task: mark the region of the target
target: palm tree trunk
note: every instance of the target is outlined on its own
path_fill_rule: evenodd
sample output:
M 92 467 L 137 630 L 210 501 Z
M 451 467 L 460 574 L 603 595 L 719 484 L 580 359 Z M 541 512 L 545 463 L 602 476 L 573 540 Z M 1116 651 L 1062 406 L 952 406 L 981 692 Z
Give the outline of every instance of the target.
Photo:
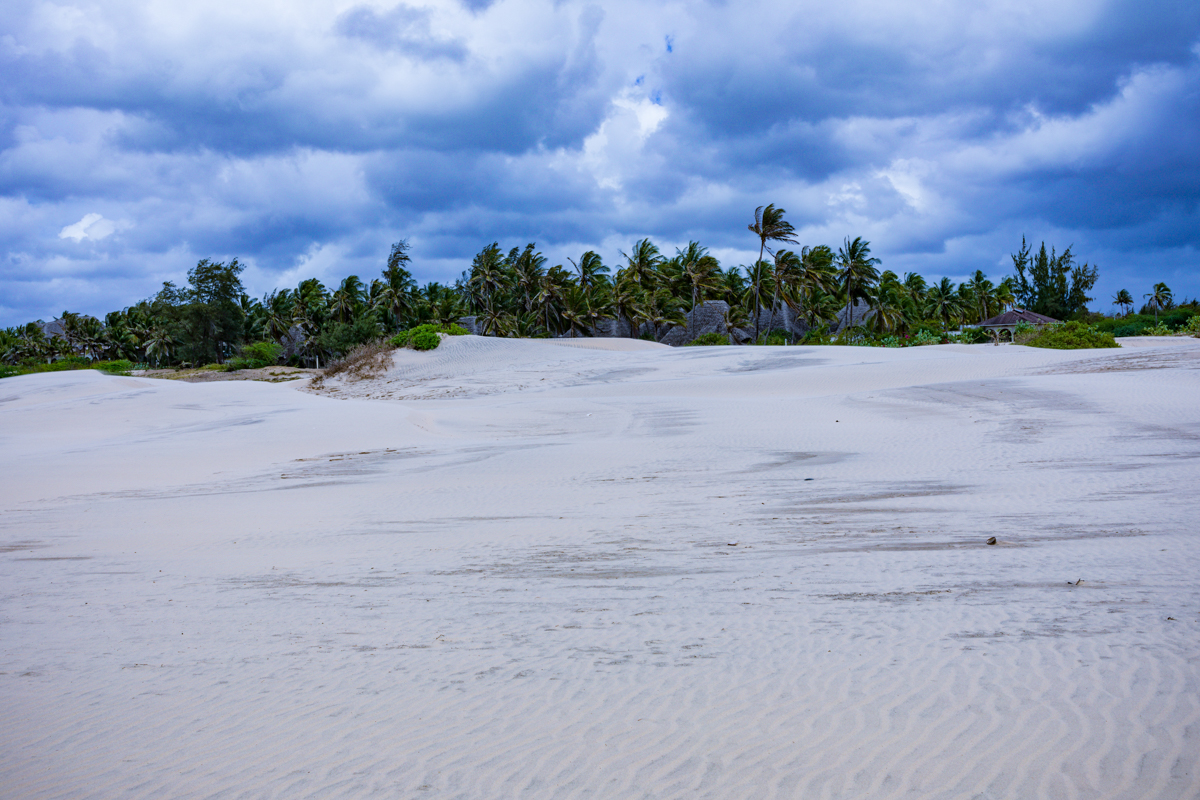
M 760 256 L 758 261 L 755 266 L 755 307 L 754 311 L 755 317 L 755 343 L 757 343 L 759 334 L 760 306 L 760 284 L 761 276 L 759 270 L 759 265 L 762 261 L 763 253 L 765 249 L 765 239 L 762 239 L 760 246 Z

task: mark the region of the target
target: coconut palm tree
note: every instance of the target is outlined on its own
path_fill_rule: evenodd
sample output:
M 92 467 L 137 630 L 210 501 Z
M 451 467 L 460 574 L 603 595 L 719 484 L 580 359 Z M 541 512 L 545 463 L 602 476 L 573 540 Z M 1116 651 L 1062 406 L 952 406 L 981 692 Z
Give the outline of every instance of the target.
M 1173 300 L 1173 292 L 1165 283 L 1161 282 L 1155 284 L 1151 293 L 1144 295 L 1149 301 L 1149 305 L 1153 307 L 1155 315 L 1156 328 L 1158 323 L 1158 314 L 1160 309 L 1169 308 Z
M 513 282 L 522 299 L 523 311 L 527 313 L 532 312 L 534 308 L 534 300 L 540 289 L 540 283 L 545 271 L 544 266 L 546 260 L 541 254 L 535 250 L 535 244 L 529 243 L 519 256 L 511 260 L 511 266 L 513 277 Z
M 870 300 L 870 289 L 879 279 L 879 272 L 875 267 L 881 263 L 880 259 L 870 256 L 870 243 L 860 236 L 851 241 L 847 236 L 837 255 L 837 263 L 846 298 L 846 327 L 850 327 L 853 319 L 853 304 L 856 299 Z
M 168 329 L 161 327 L 152 327 L 144 343 L 147 359 L 152 357 L 156 366 L 160 365 L 164 357 L 169 358 L 173 347 L 177 342 Z
M 657 287 L 658 279 L 657 270 L 665 260 L 657 247 L 648 239 L 642 239 L 635 243 L 631 254 L 621 254 L 627 261 L 625 272 L 634 282 L 644 290 L 651 291 Z
M 894 333 L 906 328 L 909 321 L 906 304 L 909 299 L 907 292 L 903 284 L 896 280 L 882 281 L 875 298 L 874 311 L 874 326 L 879 333 Z
M 1127 317 L 1129 312 L 1125 309 L 1131 308 L 1134 302 L 1130 293 L 1127 289 L 1121 289 L 1114 295 L 1113 304 L 1118 305 Z
M 572 259 L 568 259 L 579 273 L 578 282 L 581 289 L 590 293 L 607 281 L 608 267 L 604 265 L 600 256 L 596 252 L 589 250 L 582 255 L 578 264 Z
M 736 304 L 730 304 L 723 315 L 723 321 L 726 332 L 731 344 L 735 345 L 739 344 L 735 334 L 737 329 L 741 328 L 745 328 L 748 321 L 748 315 L 746 309 L 740 302 Z
M 653 326 L 655 341 L 660 340 L 661 336 L 659 331 L 660 327 L 666 325 L 668 332 L 672 326 L 687 326 L 687 320 L 679 306 L 678 299 L 667 290 L 661 288 L 648 296 L 643 312 L 647 321 Z
M 691 296 L 691 313 L 688 319 L 688 331 L 691 336 L 691 328 L 697 306 L 711 293 L 716 293 L 720 287 L 718 276 L 720 268 L 716 259 L 708 255 L 707 250 L 697 242 L 691 241 L 686 248 L 677 251 L 676 260 L 680 268 L 683 279 L 686 280 Z
M 484 323 L 483 330 L 485 335 L 496 332 L 496 325 L 501 320 L 496 305 L 496 295 L 506 286 L 506 277 L 504 273 L 504 258 L 500 251 L 498 243 L 493 243 L 486 247 L 476 256 L 472 265 L 470 281 L 484 305 L 483 314 Z
M 804 257 L 809 249 L 804 247 L 800 256 L 790 250 L 780 250 L 775 252 L 771 272 L 769 285 L 772 292 L 770 311 L 771 324 L 773 325 L 776 311 L 785 307 L 795 310 L 799 304 L 797 297 L 801 283 L 804 279 L 805 267 Z M 789 332 L 792 325 L 788 325 Z
M 637 331 L 638 327 L 635 321 L 642 313 L 642 302 L 644 293 L 628 271 L 622 270 L 618 275 L 613 287 L 610 297 L 610 308 L 618 323 L 623 318 L 628 320 L 630 328 L 630 338 L 637 338 Z
M 947 277 L 943 277 L 939 283 L 929 288 L 927 295 L 927 302 L 926 309 L 928 313 L 942 321 L 944 326 L 949 330 L 951 318 L 957 319 L 962 312 L 962 307 L 955 284 Z
M 345 278 L 330 299 L 330 312 L 337 321 L 348 324 L 357 314 L 362 303 L 364 285 L 357 275 L 350 275 Z
M 754 221 L 746 227 L 760 239 L 760 256 L 756 263 L 761 263 L 768 241 L 796 243 L 794 227 L 784 219 L 785 210 L 771 204 L 765 207 L 761 206 L 754 211 Z M 751 278 L 755 307 L 755 341 L 759 334 L 759 315 L 758 310 L 761 306 L 761 281 L 755 281 L 755 274 L 751 273 Z

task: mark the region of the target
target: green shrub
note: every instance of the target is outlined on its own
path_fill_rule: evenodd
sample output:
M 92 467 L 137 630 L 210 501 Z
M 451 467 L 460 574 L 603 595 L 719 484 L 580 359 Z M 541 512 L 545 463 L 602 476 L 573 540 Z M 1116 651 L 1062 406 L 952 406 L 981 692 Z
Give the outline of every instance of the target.
M 893 335 L 889 335 L 880 340 L 880 344 L 885 347 L 892 348 L 899 348 L 905 346 L 904 342 L 897 336 Z
M 454 336 L 466 335 L 470 332 L 456 324 L 439 325 L 435 324 L 424 324 L 396 334 L 388 342 L 394 347 L 413 347 L 420 350 L 436 349 L 436 344 L 431 347 L 416 347 L 414 343 L 416 337 L 426 333 L 443 334 Z M 427 337 L 423 341 L 428 342 Z
M 971 344 L 982 344 L 992 342 L 992 335 L 982 328 L 967 328 L 959 333 L 946 336 L 947 340 L 952 343 Z
M 411 336 L 411 345 L 413 349 L 420 351 L 425 351 L 437 348 L 440 343 L 441 339 L 437 332 L 430 331 L 421 331 Z
M 727 335 L 714 332 L 699 335 L 692 341 L 684 346 L 716 346 L 729 345 L 729 340 Z
M 251 368 L 262 368 L 275 365 L 283 351 L 283 347 L 274 341 L 262 341 L 243 346 L 241 355 L 251 363 Z
M 909 346 L 921 346 L 939 344 L 942 342 L 943 337 L 939 334 L 927 329 L 921 329 L 916 334 L 909 342 Z
M 862 326 L 857 326 L 842 330 L 832 342 L 837 345 L 862 346 L 869 347 L 878 346 L 882 346 L 882 341 L 876 338 L 875 335 L 866 328 Z
M 1181 327 L 1180 331 L 1187 333 L 1200 334 L 1200 313 L 1189 318 L 1186 324 Z
M 92 363 L 91 368 L 99 370 L 107 374 L 118 375 L 129 375 L 134 366 L 129 360 L 121 359 L 117 360 L 101 361 Z
M 806 345 L 827 345 L 831 344 L 832 340 L 827 326 L 823 325 L 808 331 L 801 340 L 799 344 Z
M 1136 321 L 1126 324 L 1114 327 L 1112 331 L 1113 335 L 1117 337 L 1124 337 L 1141 335 L 1143 331 L 1153 326 L 1140 321 Z
M 310 342 L 310 348 L 317 353 L 323 354 L 326 359 L 333 360 L 347 354 L 360 346 L 377 340 L 380 335 L 380 328 L 373 318 L 365 316 L 348 323 L 335 322 L 326 326 L 324 330 Z
M 1168 336 L 1173 334 L 1174 332 L 1164 321 L 1155 326 L 1142 329 L 1139 334 L 1143 336 Z
M 788 333 L 782 330 L 777 329 L 766 332 L 762 332 L 759 336 L 755 344 L 766 346 L 783 346 L 788 344 L 790 337 Z
M 1093 326 L 1073 321 L 1044 328 L 1025 344 L 1032 347 L 1055 349 L 1082 349 L 1119 347 L 1112 334 L 1102 332 Z

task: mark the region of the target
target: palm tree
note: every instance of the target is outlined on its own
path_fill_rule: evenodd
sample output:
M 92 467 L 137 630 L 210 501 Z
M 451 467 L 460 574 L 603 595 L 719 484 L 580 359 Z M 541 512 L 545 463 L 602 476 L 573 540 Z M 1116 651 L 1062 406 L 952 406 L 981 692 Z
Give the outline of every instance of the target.
M 1132 307 L 1133 301 L 1131 294 L 1127 289 L 1121 289 L 1114 295 L 1113 304 L 1119 306 L 1128 316 L 1128 311 L 1125 311 L 1127 307 Z
M 946 329 L 950 329 L 950 318 L 957 318 L 961 312 L 962 308 L 955 285 L 948 277 L 943 277 L 937 285 L 931 286 L 927 293 L 927 311 L 935 317 L 941 320 Z
M 774 255 L 774 263 L 772 267 L 770 285 L 772 289 L 772 298 L 770 308 L 770 318 L 773 325 L 776 309 L 781 308 L 780 299 L 787 308 L 795 309 L 798 305 L 796 294 L 805 273 L 805 263 L 804 258 L 807 254 L 808 248 L 804 247 L 800 256 L 790 250 L 779 250 Z M 790 323 L 787 329 L 791 330 Z
M 760 255 L 757 263 L 762 263 L 767 241 L 776 241 L 796 243 L 794 227 L 784 219 L 785 210 L 771 204 L 765 207 L 761 206 L 756 209 L 754 215 L 754 222 L 748 225 L 748 230 L 756 234 L 760 240 Z M 755 341 L 759 334 L 759 315 L 758 310 L 761 306 L 761 282 L 755 281 L 752 273 L 751 280 L 754 292 L 755 313 Z
M 637 327 L 635 320 L 642 314 L 642 299 L 644 294 L 627 270 L 619 272 L 610 297 L 610 308 L 618 322 L 623 318 L 629 320 L 630 330 L 630 338 L 637 338 Z
M 1163 308 L 1168 308 L 1173 300 L 1173 292 L 1163 281 L 1155 284 L 1151 293 L 1144 295 L 1144 297 L 1149 299 L 1149 304 L 1154 308 L 1156 328 L 1158 324 L 1158 311 Z
M 590 326 L 590 312 L 587 292 L 575 284 L 566 286 L 562 294 L 562 318 L 568 325 L 571 332 L 576 335 L 591 335 Z
M 528 313 L 533 311 L 535 297 L 540 289 L 540 284 L 544 271 L 545 258 L 540 253 L 535 251 L 535 244 L 529 243 L 525 249 L 512 263 L 514 283 L 523 296 L 523 310 Z
M 870 288 L 879 280 L 879 272 L 875 268 L 881 261 L 870 256 L 870 243 L 860 236 L 851 241 L 847 236 L 837 255 L 837 262 L 846 297 L 846 328 L 850 327 L 853 320 L 853 301 L 858 299 L 870 300 Z
M 635 243 L 631 254 L 621 253 L 627 261 L 626 274 L 644 290 L 651 291 L 657 287 L 657 276 L 656 271 L 664 260 L 658 248 L 648 239 L 642 239 Z
M 586 292 L 591 292 L 607 281 L 606 277 L 610 269 L 603 264 L 601 257 L 595 252 L 589 250 L 582 255 L 580 260 L 577 264 L 573 259 L 568 259 L 579 273 L 578 284 Z
M 171 349 L 177 343 L 167 328 L 155 327 L 150 329 L 144 344 L 147 358 L 153 357 L 156 366 L 160 366 L 163 357 L 170 357 Z
M 723 316 L 724 327 L 731 344 L 739 344 L 735 336 L 736 329 L 745 327 L 748 320 L 747 312 L 743 305 L 738 303 L 729 305 Z
M 338 289 L 332 296 L 330 302 L 330 310 L 334 318 L 343 323 L 348 323 L 355 317 L 362 303 L 363 283 L 356 275 L 350 275 L 343 280 Z
M 683 278 L 687 281 L 691 296 L 691 314 L 688 319 L 688 331 L 690 336 L 696 308 L 708 294 L 717 292 L 720 286 L 717 276 L 720 269 L 717 260 L 708 254 L 706 249 L 697 242 L 691 241 L 685 249 L 677 250 L 676 260 L 680 267 Z
M 977 322 L 982 322 L 990 318 L 989 309 L 994 301 L 993 294 L 995 287 L 981 270 L 976 270 L 969 283 L 974 304 L 973 308 L 978 316 Z
M 905 306 L 907 295 L 904 285 L 896 281 L 882 282 L 876 296 L 874 323 L 877 331 L 881 333 L 893 333 L 906 326 L 908 319 Z
M 687 326 L 686 318 L 679 306 L 677 298 L 665 289 L 658 289 L 649 296 L 643 311 L 647 321 L 653 326 L 655 341 L 660 339 L 659 329 L 660 325 L 667 325 L 669 329 L 674 326 Z
M 483 249 L 474 259 L 470 281 L 476 289 L 484 304 L 484 320 L 483 331 L 485 335 L 496 330 L 500 318 L 495 307 L 495 295 L 505 286 L 504 259 L 500 251 L 498 243 L 493 243 Z

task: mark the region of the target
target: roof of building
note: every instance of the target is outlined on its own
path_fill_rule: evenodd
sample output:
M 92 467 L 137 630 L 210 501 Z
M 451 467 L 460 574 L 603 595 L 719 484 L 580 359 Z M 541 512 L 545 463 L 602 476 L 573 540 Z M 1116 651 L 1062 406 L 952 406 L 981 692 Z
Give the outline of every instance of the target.
M 1059 320 L 1023 309 L 1014 309 L 979 323 L 980 327 L 1002 327 L 1013 326 L 1020 322 L 1024 322 L 1035 325 L 1057 324 Z

